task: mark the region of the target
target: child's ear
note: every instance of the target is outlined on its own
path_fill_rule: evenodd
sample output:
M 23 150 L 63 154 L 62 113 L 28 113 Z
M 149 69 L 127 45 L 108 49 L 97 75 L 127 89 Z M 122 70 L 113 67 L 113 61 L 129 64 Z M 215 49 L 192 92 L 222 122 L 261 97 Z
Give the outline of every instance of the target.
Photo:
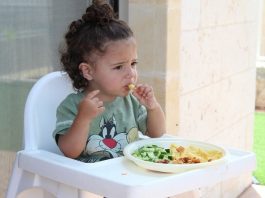
M 92 80 L 93 78 L 93 69 L 91 65 L 87 63 L 80 63 L 79 65 L 79 69 L 81 72 L 84 78 L 86 78 L 88 80 Z

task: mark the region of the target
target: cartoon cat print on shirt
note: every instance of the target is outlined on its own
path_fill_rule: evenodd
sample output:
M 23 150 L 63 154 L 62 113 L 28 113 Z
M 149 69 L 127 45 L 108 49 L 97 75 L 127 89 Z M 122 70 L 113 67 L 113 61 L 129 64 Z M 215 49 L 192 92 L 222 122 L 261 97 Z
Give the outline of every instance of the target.
M 102 117 L 99 125 L 100 129 L 100 133 L 99 134 L 90 136 L 87 142 L 86 151 L 86 153 L 90 155 L 95 156 L 95 161 L 99 161 L 107 159 L 112 158 L 118 157 L 122 155 L 123 149 L 127 144 L 133 141 L 137 138 L 138 132 L 137 128 L 133 128 L 126 133 L 126 129 L 122 132 L 117 132 L 116 121 L 114 114 L 111 118 L 106 121 L 104 117 Z M 98 158 L 101 157 L 100 159 Z

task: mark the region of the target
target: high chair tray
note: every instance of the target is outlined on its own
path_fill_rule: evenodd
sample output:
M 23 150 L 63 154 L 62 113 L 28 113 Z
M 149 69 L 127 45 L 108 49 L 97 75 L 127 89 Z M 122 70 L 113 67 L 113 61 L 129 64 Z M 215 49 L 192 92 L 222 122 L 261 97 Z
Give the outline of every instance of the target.
M 115 158 L 110 160 L 89 164 L 70 159 L 63 156 L 42 150 L 24 151 L 19 152 L 19 167 L 57 181 L 64 181 L 65 184 L 85 190 L 99 195 L 118 198 L 131 198 L 135 197 L 150 198 L 150 192 L 152 192 L 152 197 L 159 198 L 174 195 L 206 186 L 211 186 L 217 183 L 240 175 L 254 170 L 256 166 L 255 153 L 234 149 L 227 149 L 229 153 L 227 161 L 217 166 L 211 166 L 179 173 L 166 173 L 150 171 L 140 167 L 124 157 Z M 67 171 L 67 176 L 65 176 L 64 171 Z M 64 169 L 60 168 L 63 164 Z M 74 177 L 69 177 L 70 174 Z

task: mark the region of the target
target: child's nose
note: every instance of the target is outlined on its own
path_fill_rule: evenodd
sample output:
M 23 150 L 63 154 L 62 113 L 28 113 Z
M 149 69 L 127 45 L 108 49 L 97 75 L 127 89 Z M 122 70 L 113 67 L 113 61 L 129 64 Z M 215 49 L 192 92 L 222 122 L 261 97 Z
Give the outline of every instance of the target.
M 126 76 L 127 78 L 131 78 L 134 77 L 135 72 L 133 68 L 129 67 L 126 72 Z

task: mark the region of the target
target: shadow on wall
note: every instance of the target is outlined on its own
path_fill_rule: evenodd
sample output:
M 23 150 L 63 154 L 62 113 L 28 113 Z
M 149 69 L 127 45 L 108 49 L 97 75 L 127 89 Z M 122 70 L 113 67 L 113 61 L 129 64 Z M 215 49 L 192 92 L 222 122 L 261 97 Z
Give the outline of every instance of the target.
M 257 68 L 256 85 L 256 109 L 259 110 L 265 110 L 265 68 Z

